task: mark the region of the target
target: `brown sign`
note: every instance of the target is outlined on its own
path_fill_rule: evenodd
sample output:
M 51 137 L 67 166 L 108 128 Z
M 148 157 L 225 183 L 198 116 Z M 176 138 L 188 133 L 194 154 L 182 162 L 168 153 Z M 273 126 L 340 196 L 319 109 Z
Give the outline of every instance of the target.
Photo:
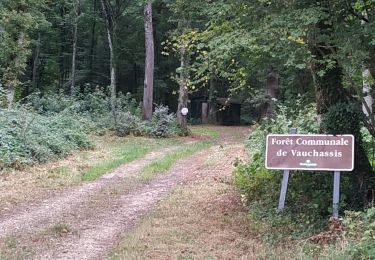
M 312 135 L 290 134 L 271 134 L 267 136 L 266 151 L 266 168 L 269 169 L 294 170 L 309 170 L 344 171 L 352 171 L 354 167 L 354 139 L 353 135 L 340 135 L 336 136 L 328 135 Z

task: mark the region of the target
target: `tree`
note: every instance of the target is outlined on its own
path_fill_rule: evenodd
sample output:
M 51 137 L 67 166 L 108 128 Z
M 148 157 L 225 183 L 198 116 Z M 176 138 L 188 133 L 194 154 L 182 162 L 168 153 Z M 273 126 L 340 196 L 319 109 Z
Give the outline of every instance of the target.
M 192 29 L 194 25 L 198 25 L 200 21 L 200 12 L 203 2 L 195 0 L 191 1 L 178 0 L 169 2 L 169 6 L 173 13 L 173 17 L 172 21 L 175 23 L 176 27 L 171 33 L 172 34 L 171 39 L 172 46 L 169 47 L 176 55 L 179 59 L 180 63 L 180 67 L 176 70 L 178 75 L 176 78 L 179 86 L 178 93 L 177 120 L 180 126 L 185 129 L 187 128 L 187 117 L 181 114 L 182 108 L 187 108 L 188 104 L 188 95 L 191 84 L 190 71 L 191 73 L 191 62 L 190 62 L 194 47 L 196 39 L 196 30 Z
M 153 101 L 153 92 L 154 70 L 154 45 L 153 32 L 152 9 L 152 1 L 148 0 L 144 8 L 144 16 L 145 38 L 145 47 L 146 51 L 145 66 L 144 90 L 143 101 L 143 118 L 149 121 L 152 117 Z
M 110 83 L 111 103 L 111 107 L 115 122 L 115 126 L 116 124 L 116 106 L 115 102 L 116 98 L 116 67 L 113 41 L 114 27 L 115 27 L 114 22 L 113 14 L 111 11 L 111 6 L 109 1 L 107 0 L 100 0 L 101 2 L 103 15 L 104 17 L 106 28 L 108 43 L 110 55 Z
M 30 42 L 29 35 L 31 31 L 37 28 L 40 24 L 44 22 L 44 15 L 37 9 L 41 7 L 43 0 L 31 0 L 25 1 L 17 0 L 13 1 L 7 0 L 2 3 L 0 11 L 0 28 L 3 28 L 3 32 L 1 36 L 2 40 L 0 42 L 1 55 L 2 83 L 7 88 L 7 96 L 8 108 L 12 108 L 17 90 L 22 84 L 19 78 L 24 72 L 27 66 L 26 62 L 31 52 L 29 48 Z
M 78 22 L 80 14 L 80 0 L 74 0 L 73 5 L 74 18 L 73 27 L 73 37 L 72 52 L 72 56 L 71 75 L 70 80 L 71 84 L 70 91 L 71 95 L 74 95 L 76 91 L 76 85 L 75 87 L 76 81 L 76 64 L 77 44 L 78 24 Z

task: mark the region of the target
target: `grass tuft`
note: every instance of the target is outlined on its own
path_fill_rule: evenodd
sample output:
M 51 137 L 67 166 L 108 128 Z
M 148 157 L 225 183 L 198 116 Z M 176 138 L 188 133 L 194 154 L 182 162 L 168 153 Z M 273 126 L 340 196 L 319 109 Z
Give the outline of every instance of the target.
M 176 145 L 178 145 L 182 142 L 174 139 L 160 139 L 140 138 L 136 138 L 132 137 L 127 139 L 126 142 L 119 147 L 112 151 L 112 157 L 110 160 L 104 161 L 90 167 L 82 176 L 82 181 L 91 181 L 96 179 L 104 174 L 113 170 L 119 167 L 124 164 L 131 162 L 137 159 L 158 148 Z
M 146 166 L 142 169 L 141 180 L 149 180 L 153 178 L 156 174 L 164 172 L 169 170 L 177 161 L 186 157 L 190 156 L 195 153 L 211 146 L 215 143 L 214 142 L 208 141 L 201 141 L 203 142 L 194 143 L 181 149 L 166 155 L 161 159 L 154 162 Z

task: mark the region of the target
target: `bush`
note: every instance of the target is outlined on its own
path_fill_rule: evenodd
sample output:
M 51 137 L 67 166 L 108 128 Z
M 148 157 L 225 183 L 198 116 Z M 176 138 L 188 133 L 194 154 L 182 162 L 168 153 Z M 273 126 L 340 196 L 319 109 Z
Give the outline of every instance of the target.
M 0 112 L 0 168 L 7 167 L 18 167 L 27 164 L 31 164 L 37 162 L 44 162 L 51 159 L 59 158 L 65 156 L 75 149 L 84 149 L 92 147 L 92 143 L 88 139 L 85 128 L 86 120 L 77 116 L 62 113 L 54 116 L 46 116 L 33 113 L 21 109 L 11 111 L 5 110 Z
M 169 108 L 165 106 L 160 105 L 155 108 L 151 122 L 150 133 L 151 136 L 160 138 L 161 137 L 167 137 L 173 135 L 175 132 L 176 124 L 177 126 L 176 118 L 175 114 L 171 113 L 170 115 L 169 110 Z
M 347 211 L 344 218 L 343 223 L 345 227 L 345 232 L 344 236 L 348 241 L 348 245 L 345 251 L 345 255 L 349 256 L 353 259 L 375 259 L 375 208 L 373 207 L 363 212 L 359 212 Z
M 118 116 L 118 134 L 128 134 L 132 133 L 137 136 L 141 135 L 145 136 L 149 136 L 159 138 L 164 138 L 173 136 L 178 135 L 186 135 L 185 131 L 177 124 L 176 117 L 174 113 L 169 113 L 169 108 L 166 106 L 160 105 L 156 107 L 151 120 L 149 121 L 142 121 L 139 117 L 132 115 L 129 113 L 123 113 Z
M 144 135 L 144 132 L 139 129 L 141 122 L 140 118 L 134 115 L 129 112 L 122 112 L 117 115 L 116 120 L 117 118 L 116 127 L 116 134 L 119 136 L 126 136 L 132 133 L 137 133 L 137 135 Z
M 16 167 L 37 162 L 43 162 L 65 156 L 75 150 L 93 147 L 86 134 L 93 133 L 101 134 L 108 130 L 113 130 L 118 136 L 125 136 L 130 134 L 157 137 L 167 137 L 182 133 L 176 122 L 175 115 L 169 113 L 168 107 L 157 106 L 151 121 L 142 121 L 140 117 L 141 108 L 130 94 L 119 94 L 115 101 L 116 107 L 114 113 L 111 108 L 111 98 L 103 91 L 97 88 L 94 92 L 82 94 L 72 97 L 61 94 L 46 94 L 42 96 L 38 93 L 31 95 L 23 100 L 25 104 L 20 104 L 13 110 L 0 110 L 0 168 L 7 167 Z M 0 103 L 3 94 L 0 90 Z

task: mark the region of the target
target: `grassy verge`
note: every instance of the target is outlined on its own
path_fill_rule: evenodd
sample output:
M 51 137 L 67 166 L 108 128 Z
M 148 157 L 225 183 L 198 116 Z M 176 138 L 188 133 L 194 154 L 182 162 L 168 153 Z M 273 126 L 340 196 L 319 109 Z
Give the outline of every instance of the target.
M 182 144 L 180 143 L 182 142 L 174 139 L 160 139 L 140 138 L 131 138 L 125 138 L 124 143 L 117 147 L 112 150 L 112 159 L 104 161 L 90 167 L 82 176 L 82 180 L 87 181 L 95 180 L 102 175 L 113 170 L 126 163 L 133 161 L 158 148 Z
M 252 225 L 247 216 L 247 212 L 243 207 L 236 194 L 229 184 L 211 179 L 175 189 L 168 197 L 163 200 L 156 210 L 148 214 L 134 230 L 124 236 L 118 247 L 109 259 L 117 259 L 269 259 L 264 257 L 267 253 L 268 248 L 253 237 Z
M 149 180 L 153 178 L 156 174 L 167 171 L 179 160 L 192 155 L 195 153 L 211 146 L 215 143 L 214 142 L 208 141 L 203 141 L 201 142 L 193 143 L 180 149 L 176 151 L 166 155 L 161 159 L 153 162 L 142 169 L 141 178 L 143 180 Z

